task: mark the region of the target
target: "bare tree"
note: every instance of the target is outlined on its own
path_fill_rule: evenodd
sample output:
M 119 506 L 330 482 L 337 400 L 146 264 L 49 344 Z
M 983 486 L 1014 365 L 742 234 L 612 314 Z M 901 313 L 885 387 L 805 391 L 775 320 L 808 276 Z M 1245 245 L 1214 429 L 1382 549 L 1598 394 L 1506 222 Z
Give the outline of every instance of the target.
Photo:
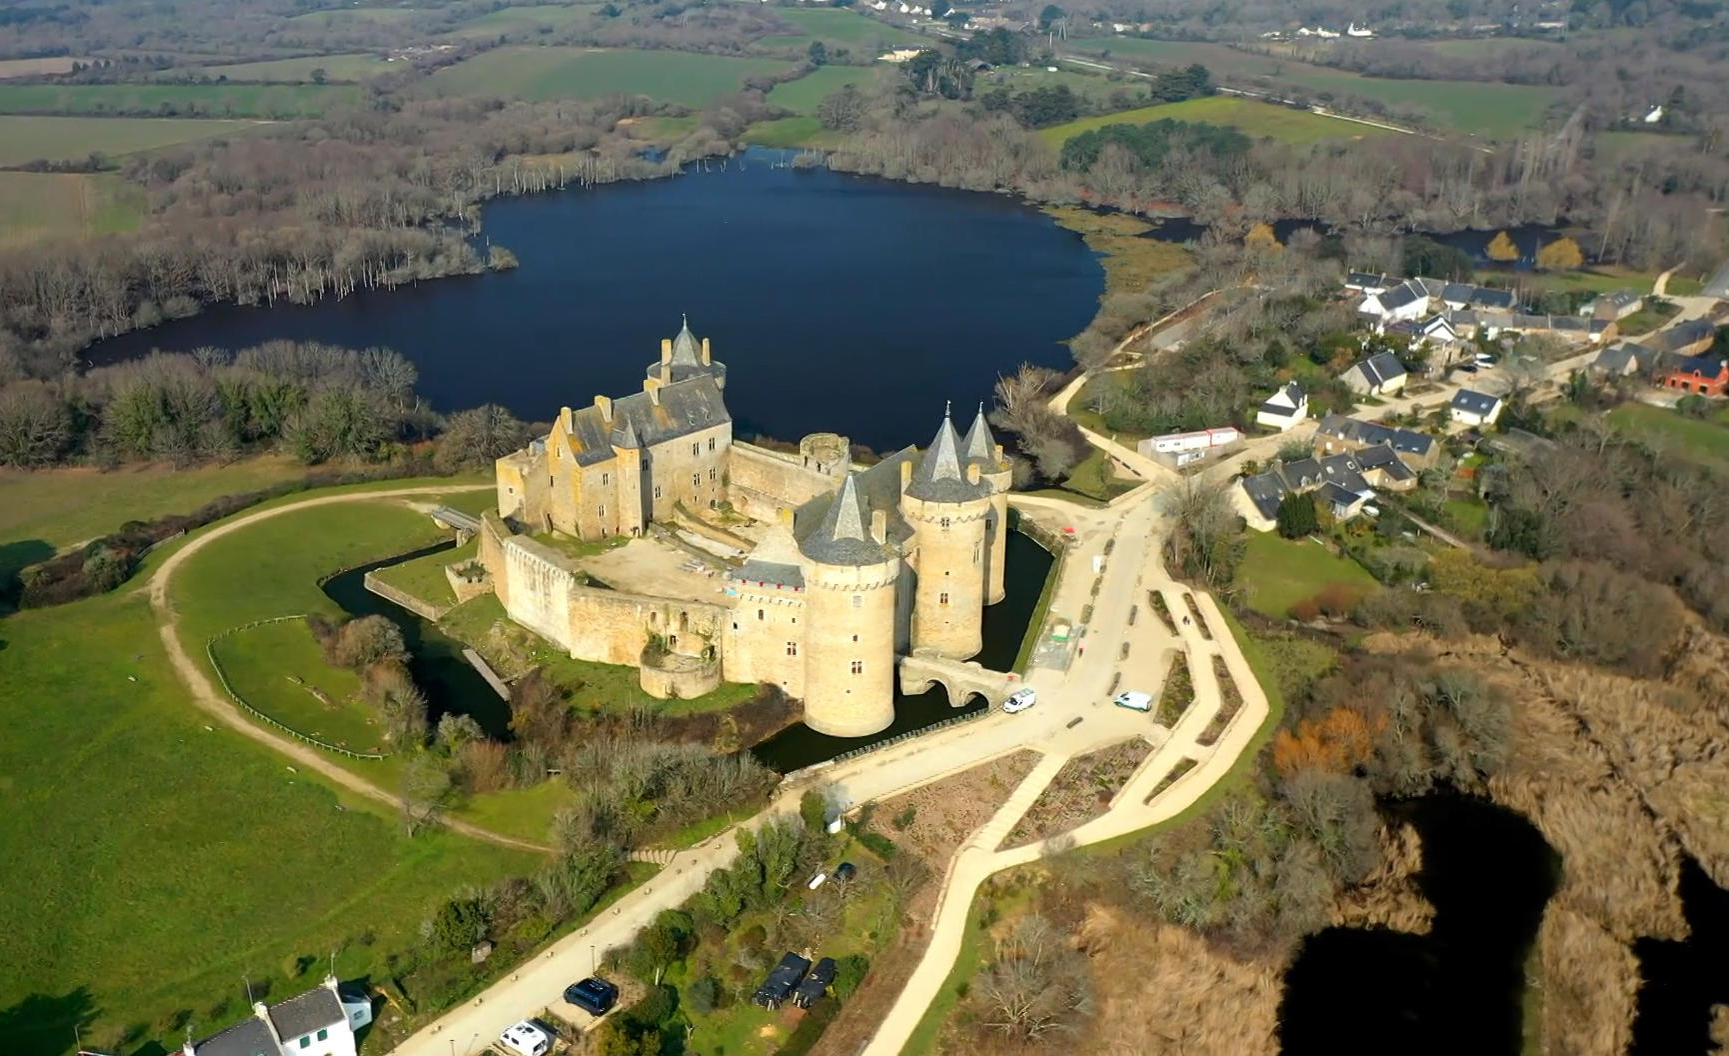
M 991 1029 L 1013 1039 L 1034 1042 L 1077 1035 L 1093 1008 L 1093 988 L 1085 956 L 1068 945 L 1044 917 L 1034 914 L 1024 918 L 998 943 L 995 960 L 980 976 L 975 988 L 983 1021 Z

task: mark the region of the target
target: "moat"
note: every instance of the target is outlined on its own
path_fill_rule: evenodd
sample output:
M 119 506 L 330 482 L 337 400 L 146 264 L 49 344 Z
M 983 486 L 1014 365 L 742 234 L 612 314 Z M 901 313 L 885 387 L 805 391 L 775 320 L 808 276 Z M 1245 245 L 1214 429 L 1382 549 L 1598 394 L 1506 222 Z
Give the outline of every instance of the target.
M 440 280 L 303 306 L 227 308 L 96 344 L 84 353 L 92 363 L 108 363 L 160 349 L 239 348 L 278 338 L 396 349 L 420 368 L 419 391 L 441 412 L 497 401 L 528 421 L 549 421 L 563 404 L 582 404 L 595 393 L 626 393 L 641 387 L 641 364 L 685 314 L 731 366 L 728 397 L 739 437 L 760 433 L 789 440 L 820 430 L 839 432 L 878 450 L 925 442 L 944 399 L 963 409 L 989 397 L 995 377 L 1026 362 L 1067 368 L 1066 340 L 1088 325 L 1103 284 L 1102 269 L 1079 237 L 1011 198 L 786 167 L 784 153 L 753 150 L 739 158 L 692 167 L 677 178 L 496 200 L 485 205 L 482 240 L 508 246 L 521 262 L 512 272 Z

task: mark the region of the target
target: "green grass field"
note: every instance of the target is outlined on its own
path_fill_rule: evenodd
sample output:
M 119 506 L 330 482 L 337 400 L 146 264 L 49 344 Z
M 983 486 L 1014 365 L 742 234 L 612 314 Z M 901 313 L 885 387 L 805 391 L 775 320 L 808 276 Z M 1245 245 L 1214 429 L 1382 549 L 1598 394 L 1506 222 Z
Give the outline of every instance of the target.
M 1254 77 L 1305 89 L 1311 94 L 1353 95 L 1376 100 L 1387 106 L 1418 106 L 1433 114 L 1438 125 L 1462 133 L 1493 139 L 1506 138 L 1538 125 L 1545 109 L 1559 96 L 1556 88 L 1483 82 L 1373 78 L 1290 59 L 1247 52 L 1223 45 L 1112 37 L 1070 41 L 1071 48 L 1124 61 L 1169 66 L 1199 63 L 1208 67 L 1218 79 L 1235 87 Z
M 402 24 L 424 15 L 426 11 L 409 8 L 370 7 L 355 7 L 340 9 L 309 12 L 287 19 L 292 28 L 311 28 L 328 31 L 377 26 L 399 28 Z
M 148 205 L 143 188 L 123 182 L 117 174 L 57 174 L 2 171 L 0 175 L 0 248 L 12 248 L 47 240 L 79 240 L 105 234 L 135 231 L 144 223 Z
M 1042 130 L 1037 134 L 1057 148 L 1076 135 L 1112 124 L 1144 124 L 1164 119 L 1209 123 L 1237 128 L 1253 138 L 1267 137 L 1291 143 L 1305 143 L 1328 139 L 1346 139 L 1393 133 L 1367 125 L 1282 106 L 1226 96 L 1214 96 L 1090 117 Z
M 825 97 L 847 84 L 862 86 L 871 83 L 879 72 L 874 67 L 824 66 L 797 80 L 775 86 L 768 95 L 768 102 L 807 115 L 815 115 L 818 106 Z
M 378 579 L 434 606 L 448 607 L 456 605 L 456 598 L 445 572 L 446 565 L 465 564 L 474 560 L 478 553 L 478 540 L 471 540 L 465 544 L 452 550 L 441 551 L 377 570 L 373 575 Z M 493 502 L 493 495 L 481 492 L 477 494 Z
M 120 118 L 29 116 L 0 116 L 0 165 L 18 165 L 37 160 L 83 159 L 96 152 L 112 158 L 141 151 L 255 128 L 253 121 L 158 118 Z M 55 86 L 0 86 L 0 100 L 18 89 Z
M 745 76 L 785 70 L 786 63 L 769 59 L 743 59 L 675 51 L 607 50 L 561 47 L 501 47 L 434 74 L 429 81 L 434 88 L 450 95 L 514 97 L 537 101 L 567 98 L 593 98 L 615 93 L 646 95 L 657 100 L 697 108 L 740 89 Z
M 1611 425 L 1665 453 L 1721 468 L 1729 468 L 1729 414 L 1720 409 L 1710 417 L 1702 419 L 1690 418 L 1675 411 L 1631 401 L 1615 407 L 1607 416 Z
M 825 148 L 837 145 L 844 139 L 843 134 L 825 129 L 817 118 L 805 116 L 798 116 L 754 123 L 745 130 L 743 137 L 746 143 L 778 149 Z
M 601 5 L 595 4 L 561 5 L 540 4 L 506 7 L 463 22 L 448 35 L 459 37 L 495 38 L 501 35 L 537 32 L 543 28 L 558 29 L 586 20 Z
M 232 81 L 282 83 L 313 83 L 315 70 L 324 70 L 327 83 L 364 81 L 390 70 L 393 65 L 376 55 L 356 53 L 316 56 L 219 66 L 199 67 L 185 72 L 194 72 L 211 78 L 225 77 Z M 406 64 L 398 63 L 396 67 L 401 68 Z
M 159 465 L 124 467 L 107 473 L 81 468 L 32 472 L 0 470 L 0 543 L 39 539 L 56 548 L 80 543 L 115 530 L 127 520 L 148 520 L 168 514 L 191 512 L 216 497 L 259 489 L 305 476 L 306 466 L 280 456 L 261 456 L 226 465 L 177 470 Z
M 278 999 L 315 984 L 333 950 L 339 977 L 384 979 L 388 954 L 416 944 L 420 920 L 461 886 L 532 869 L 537 858 L 438 832 L 407 839 L 391 813 L 289 769 L 278 756 L 209 721 L 188 702 L 164 655 L 146 599 L 133 590 L 59 607 L 18 613 L 0 621 L 0 719 L 7 733 L 0 741 L 0 846 L 7 848 L 7 879 L 0 896 L 0 1031 L 14 1056 L 59 1056 L 72 1050 L 75 1025 L 85 1044 L 130 1053 L 151 1038 L 177 1048 L 188 1024 L 196 1037 L 209 1034 L 246 1012 L 243 975 Z
M 774 15 L 798 28 L 804 38 L 842 44 L 856 50 L 887 49 L 898 46 L 917 46 L 927 42 L 927 38 L 866 15 L 836 8 L 776 8 Z M 799 37 L 769 38 L 796 41 Z
M 112 115 L 133 116 L 155 114 L 163 116 L 224 118 L 245 117 L 281 119 L 321 115 L 330 109 L 355 102 L 359 89 L 350 85 L 254 85 L 214 84 L 202 85 L 121 83 L 81 85 L 37 84 L 0 84 L 0 113 L 17 114 Z
M 1341 584 L 1361 593 L 1373 591 L 1378 585 L 1372 576 L 1354 561 L 1334 555 L 1321 545 L 1309 540 L 1286 540 L 1271 532 L 1247 532 L 1246 553 L 1238 573 L 1238 581 L 1247 594 L 1249 608 L 1273 618 L 1284 618 L 1294 603 L 1313 596 L 1327 586 Z
M 368 706 L 357 698 L 362 689 L 359 675 L 326 663 L 319 647 L 304 620 L 289 620 L 252 627 L 223 636 L 213 644 L 213 652 L 237 695 L 247 704 L 294 731 L 331 745 L 362 753 L 391 755 L 391 746 L 383 740 Z M 314 695 L 313 688 L 324 694 L 330 704 Z

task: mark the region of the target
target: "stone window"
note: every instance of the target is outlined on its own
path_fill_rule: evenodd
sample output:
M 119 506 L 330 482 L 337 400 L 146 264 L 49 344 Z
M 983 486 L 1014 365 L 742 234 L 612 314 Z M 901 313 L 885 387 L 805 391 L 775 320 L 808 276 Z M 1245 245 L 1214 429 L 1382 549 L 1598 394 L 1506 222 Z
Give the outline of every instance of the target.
M 851 599 L 852 608 L 862 608 L 862 595 L 858 595 L 854 594 Z
M 864 665 L 863 661 L 859 659 L 853 659 L 850 664 L 850 671 L 852 675 L 858 675 L 862 674 Z
M 760 608 L 757 611 L 757 617 L 760 622 L 765 619 L 764 609 Z
M 797 643 L 790 641 L 786 643 L 786 655 L 789 657 L 796 657 L 798 654 L 798 650 Z
M 856 643 L 859 639 L 859 636 L 856 634 L 852 634 L 852 641 Z
M 656 499 L 660 499 L 662 495 L 662 490 L 660 485 L 655 485 L 653 491 L 653 497 Z
M 692 473 L 692 488 L 699 488 L 701 481 L 700 474 Z
M 945 606 L 949 604 L 949 592 L 941 592 L 939 595 L 939 604 Z
M 603 472 L 601 476 L 601 484 L 605 486 L 609 485 L 609 473 Z
M 946 530 L 950 528 L 951 523 L 951 519 L 947 517 L 940 518 L 940 525 L 941 529 Z
M 981 549 L 980 544 L 975 543 L 973 548 L 972 557 L 972 561 L 975 566 L 980 565 L 981 555 Z
M 606 508 L 603 503 L 597 507 L 597 516 L 604 518 L 606 514 Z
M 700 443 L 693 443 L 692 448 L 692 452 L 693 456 L 699 456 L 701 453 L 701 448 Z
M 708 469 L 708 478 L 711 483 L 715 482 L 717 471 L 713 468 Z
M 707 440 L 708 451 L 712 452 L 716 449 L 716 439 L 712 437 Z

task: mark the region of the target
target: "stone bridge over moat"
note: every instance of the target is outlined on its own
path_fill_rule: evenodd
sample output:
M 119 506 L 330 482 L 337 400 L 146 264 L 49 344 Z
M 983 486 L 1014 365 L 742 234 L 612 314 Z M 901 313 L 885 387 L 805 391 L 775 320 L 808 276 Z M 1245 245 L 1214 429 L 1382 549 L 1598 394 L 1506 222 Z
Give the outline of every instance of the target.
M 923 650 L 917 650 L 899 661 L 901 691 L 908 695 L 920 694 L 940 684 L 947 693 L 951 706 L 961 707 L 975 694 L 982 695 L 989 705 L 998 703 L 1020 685 L 1018 676 L 985 668 L 976 661 L 958 661 Z

